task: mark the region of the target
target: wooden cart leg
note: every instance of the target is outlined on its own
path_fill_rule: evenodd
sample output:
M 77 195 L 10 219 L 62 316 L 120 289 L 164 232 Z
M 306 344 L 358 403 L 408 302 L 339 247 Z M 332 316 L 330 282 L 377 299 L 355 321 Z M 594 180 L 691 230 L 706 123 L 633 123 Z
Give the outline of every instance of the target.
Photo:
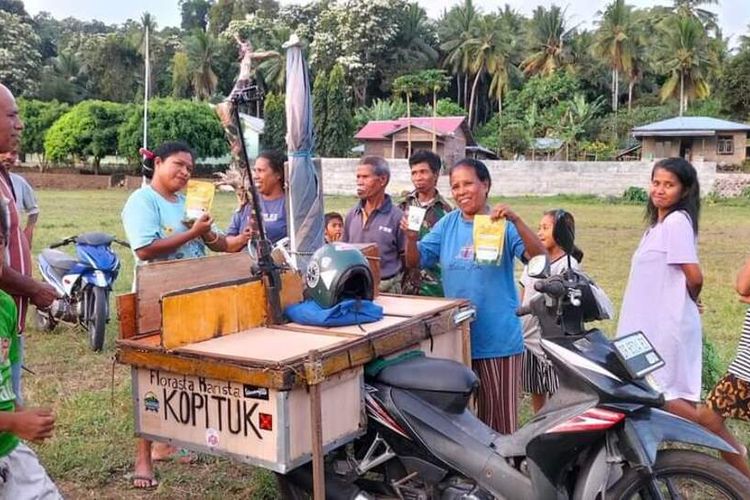
M 320 384 L 323 380 L 321 357 L 317 349 L 309 352 L 308 360 L 305 364 L 307 382 L 309 386 L 311 421 L 312 459 L 313 473 L 313 500 L 325 500 L 325 479 L 323 446 L 322 429 L 322 421 L 321 398 Z

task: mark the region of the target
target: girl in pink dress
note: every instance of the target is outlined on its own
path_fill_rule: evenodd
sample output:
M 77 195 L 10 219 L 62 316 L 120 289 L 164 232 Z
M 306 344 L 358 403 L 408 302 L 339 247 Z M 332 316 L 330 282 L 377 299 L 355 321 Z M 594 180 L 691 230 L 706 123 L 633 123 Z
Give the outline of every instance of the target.
M 703 281 L 697 253 L 698 222 L 700 207 L 699 184 L 695 168 L 682 158 L 669 158 L 657 162 L 653 168 L 646 217 L 649 226 L 633 256 L 630 273 L 620 314 L 617 335 L 621 336 L 641 330 L 649 339 L 666 363 L 664 367 L 654 372 L 654 377 L 667 401 L 665 409 L 690 420 L 697 421 L 695 404 L 700 401 L 702 362 L 702 333 L 699 297 Z

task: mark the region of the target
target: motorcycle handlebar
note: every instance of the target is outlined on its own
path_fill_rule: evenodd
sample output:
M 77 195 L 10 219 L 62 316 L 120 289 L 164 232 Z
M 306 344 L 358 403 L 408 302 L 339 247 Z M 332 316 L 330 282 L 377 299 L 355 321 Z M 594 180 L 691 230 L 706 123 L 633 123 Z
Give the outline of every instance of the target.
M 66 238 L 56 243 L 49 245 L 49 248 L 56 248 L 67 245 L 76 240 L 76 236 L 71 236 L 73 237 Z
M 535 290 L 539 292 L 544 293 L 553 297 L 562 297 L 565 293 L 565 287 L 563 283 L 558 279 L 553 280 L 537 281 L 534 285 Z

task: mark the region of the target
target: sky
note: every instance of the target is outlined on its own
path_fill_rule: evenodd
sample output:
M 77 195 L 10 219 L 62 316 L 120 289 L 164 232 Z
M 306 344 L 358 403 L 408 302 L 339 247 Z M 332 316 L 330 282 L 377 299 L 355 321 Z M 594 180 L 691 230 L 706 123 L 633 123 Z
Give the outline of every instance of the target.
M 177 0 L 128 0 L 124 2 L 114 2 L 98 0 L 25 0 L 26 9 L 32 15 L 42 11 L 49 11 L 55 18 L 74 17 L 81 19 L 98 19 L 108 24 L 121 23 L 129 18 L 138 19 L 143 12 L 148 11 L 156 18 L 157 23 L 160 27 L 180 25 L 180 18 Z M 590 27 L 597 11 L 604 9 L 608 0 L 576 0 L 572 1 L 558 0 L 475 0 L 475 5 L 487 12 L 495 10 L 506 3 L 528 17 L 537 5 L 549 6 L 553 3 L 567 7 L 567 13 L 572 25 L 580 25 Z M 747 33 L 750 22 L 750 0 L 719 0 L 720 4 L 707 7 L 719 14 L 719 23 L 726 37 L 731 35 L 730 45 L 736 46 L 739 35 Z M 460 0 L 418 0 L 430 16 L 437 19 L 443 10 L 457 4 Z M 671 1 L 628 0 L 629 4 L 641 7 L 656 5 L 672 5 Z M 296 1 L 288 0 L 281 0 L 281 4 L 294 3 L 308 3 L 309 0 Z

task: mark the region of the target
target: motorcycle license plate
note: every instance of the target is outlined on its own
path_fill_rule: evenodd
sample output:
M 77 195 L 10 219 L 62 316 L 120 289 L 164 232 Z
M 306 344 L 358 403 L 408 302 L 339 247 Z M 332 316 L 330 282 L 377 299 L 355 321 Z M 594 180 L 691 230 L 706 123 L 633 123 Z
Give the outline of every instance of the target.
M 643 332 L 639 331 L 616 339 L 612 342 L 617 356 L 631 377 L 638 379 L 662 367 L 665 363 Z

